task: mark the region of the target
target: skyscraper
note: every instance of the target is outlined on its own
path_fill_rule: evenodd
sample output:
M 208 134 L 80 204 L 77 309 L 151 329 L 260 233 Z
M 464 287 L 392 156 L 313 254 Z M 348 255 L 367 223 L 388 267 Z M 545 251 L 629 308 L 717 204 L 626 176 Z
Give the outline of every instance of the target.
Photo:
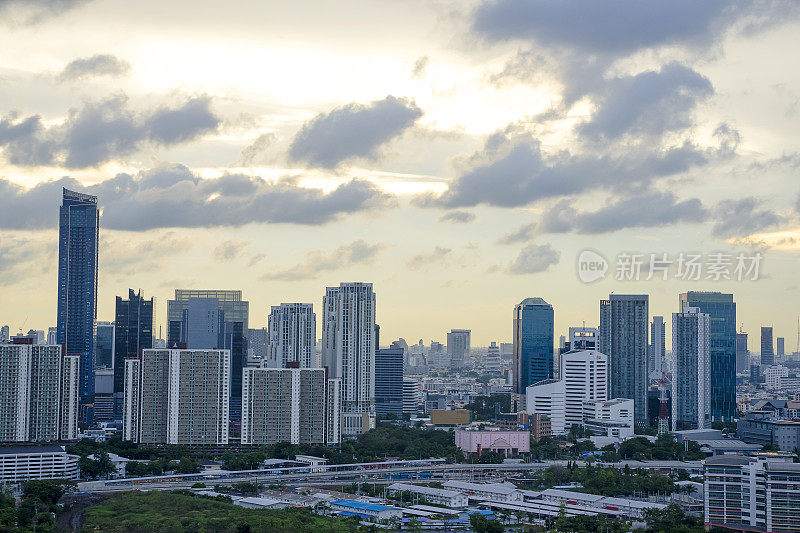
M 672 382 L 672 421 L 673 429 L 705 429 L 711 426 L 710 355 L 710 316 L 693 307 L 685 307 L 681 313 L 673 313 L 672 321 L 672 347 L 674 363 L 674 372 Z
M 626 398 L 634 400 L 634 416 L 637 425 L 647 425 L 647 396 L 648 382 L 647 367 L 648 345 L 649 295 L 633 295 L 611 294 L 609 299 L 600 301 L 600 351 L 609 357 L 609 398 Z
M 101 321 L 103 322 L 97 322 L 96 326 L 95 345 L 94 349 L 95 355 L 95 369 L 100 368 L 109 369 L 113 368 L 114 362 L 115 340 L 115 326 L 113 322 Z
M 773 327 L 761 327 L 761 364 L 762 370 L 769 366 L 771 366 L 775 364 L 773 345 Z
M 277 368 L 285 368 L 288 363 L 297 363 L 300 368 L 309 368 L 316 367 L 316 317 L 311 303 L 283 303 L 278 306 L 272 306 L 268 321 L 269 347 L 269 359 L 277 364 Z
M 710 354 L 711 370 L 710 374 L 711 400 L 711 420 L 732 420 L 736 415 L 736 305 L 732 294 L 716 292 L 702 292 L 692 291 L 680 295 L 680 311 L 687 307 L 698 307 L 701 313 L 710 315 Z
M 465 329 L 452 329 L 447 335 L 447 353 L 449 357 L 451 369 L 458 369 L 463 367 L 465 358 L 469 354 L 471 341 L 471 330 Z
M 666 352 L 665 347 L 665 325 L 663 316 L 653 316 L 651 324 L 649 352 L 648 353 L 648 376 L 655 373 L 660 373 L 668 370 L 664 368 Z
M 782 363 L 785 355 L 785 341 L 784 337 L 776 337 L 775 342 L 776 340 L 776 360 Z
M 114 375 L 113 382 L 115 402 L 115 415 L 120 418 L 122 417 L 125 370 L 125 359 L 139 357 L 144 349 L 153 348 L 153 329 L 155 302 L 154 297 L 148 300 L 143 297 L 141 290 L 137 292 L 129 288 L 127 300 L 117 295 L 115 302 L 114 345 Z
M 736 373 L 742 373 L 747 372 L 749 368 L 748 333 L 740 332 L 736 333 Z
M 527 298 L 515 307 L 513 322 L 513 372 L 514 393 L 519 394 L 525 394 L 527 387 L 533 384 L 553 377 L 554 325 L 554 314 L 553 307 L 541 298 Z
M 584 401 L 603 401 L 608 399 L 607 392 L 607 356 L 595 350 L 571 350 L 560 355 L 560 378 L 565 384 L 565 429 L 569 430 L 574 425 L 581 425 L 583 421 L 583 407 Z
M 375 412 L 382 415 L 393 414 L 400 416 L 403 411 L 403 348 L 385 348 L 376 350 L 375 361 Z
M 79 394 L 82 405 L 92 402 L 94 382 L 94 330 L 97 306 L 99 215 L 97 197 L 63 189 L 59 225 L 59 252 L 57 317 L 58 343 L 66 346 L 65 355 L 77 355 L 80 361 Z
M 242 300 L 242 290 L 195 290 L 175 289 L 175 300 L 168 300 L 168 321 L 167 344 L 169 348 L 179 343 L 186 343 L 188 349 L 224 349 L 230 351 L 230 417 L 234 425 L 234 431 L 238 433 L 237 425 L 240 419 L 242 402 L 242 370 L 246 363 L 248 350 L 247 341 L 249 318 L 249 302 Z
M 6 342 L 10 340 L 10 329 L 8 325 L 3 325 L 0 329 L 0 342 Z
M 341 283 L 339 287 L 327 287 L 323 301 L 322 334 L 322 354 L 323 366 L 328 368 L 329 376 L 333 378 L 341 378 L 341 435 L 356 435 L 368 430 L 374 425 L 375 401 L 375 339 L 376 297 L 371 283 L 352 282 Z

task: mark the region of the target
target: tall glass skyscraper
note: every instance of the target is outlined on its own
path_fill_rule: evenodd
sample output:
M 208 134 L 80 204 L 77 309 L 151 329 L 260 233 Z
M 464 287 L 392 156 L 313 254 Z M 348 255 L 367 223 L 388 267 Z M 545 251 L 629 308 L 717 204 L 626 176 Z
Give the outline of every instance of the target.
M 680 295 L 680 312 L 689 307 L 695 307 L 710 316 L 710 362 L 711 420 L 733 420 L 736 413 L 736 306 L 732 294 L 716 292 L 706 292 L 692 291 Z
M 768 367 L 774 365 L 775 361 L 773 345 L 773 327 L 765 327 L 761 326 L 761 361 L 762 371 Z
M 135 293 L 133 289 L 129 289 L 128 299 L 117 296 L 115 310 L 115 351 L 114 372 L 114 393 L 124 393 L 124 359 L 134 357 L 140 357 L 142 349 L 149 349 L 153 347 L 154 298 L 148 299 L 143 298 L 141 290 Z
M 537 382 L 553 378 L 554 322 L 554 314 L 553 307 L 541 298 L 527 298 L 515 307 L 513 322 L 513 358 L 514 392 L 518 394 L 524 394 L 527 387 Z
M 600 351 L 608 356 L 609 398 L 626 398 L 634 400 L 634 415 L 636 424 L 643 426 L 648 425 L 647 406 L 648 376 L 647 371 L 648 345 L 649 295 L 638 295 L 611 294 L 608 300 L 600 300 L 600 316 L 599 341 Z
M 97 305 L 98 246 L 99 216 L 97 197 L 63 189 L 62 204 L 60 208 L 57 325 L 57 342 L 65 345 L 65 355 L 79 355 L 79 396 L 82 405 L 92 403 L 94 384 L 94 333 Z

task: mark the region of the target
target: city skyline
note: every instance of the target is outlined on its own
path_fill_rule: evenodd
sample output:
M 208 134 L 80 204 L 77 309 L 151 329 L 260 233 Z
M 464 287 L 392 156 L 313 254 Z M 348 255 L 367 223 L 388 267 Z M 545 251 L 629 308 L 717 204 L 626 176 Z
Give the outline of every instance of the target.
M 163 305 L 175 288 L 243 289 L 252 306 L 250 323 L 263 327 L 269 307 L 284 302 L 321 303 L 322 288 L 344 281 L 372 282 L 381 296 L 380 321 L 384 338 L 439 340 L 452 328 L 472 329 L 474 346 L 510 340 L 512 307 L 526 297 L 541 297 L 556 307 L 555 330 L 598 322 L 595 302 L 612 292 L 650 295 L 652 314 L 671 314 L 677 293 L 714 290 L 737 294 L 737 324 L 750 333 L 750 350 L 757 353 L 757 328 L 770 323 L 795 351 L 797 285 L 793 273 L 798 251 L 797 114 L 800 74 L 786 67 L 781 50 L 797 48 L 800 9 L 785 2 L 668 4 L 655 14 L 633 2 L 617 2 L 600 13 L 573 1 L 562 2 L 536 17 L 509 0 L 389 3 L 347 0 L 331 5 L 244 1 L 224 6 L 204 0 L 196 13 L 148 0 L 131 5 L 88 0 L 79 2 L 9 2 L 0 7 L 2 60 L 0 68 L 0 284 L 4 306 L 0 306 L 0 324 L 45 330 L 56 323 L 51 293 L 56 287 L 57 220 L 53 213 L 62 186 L 100 198 L 98 320 L 112 320 L 115 297 L 139 287 Z M 621 253 L 764 254 L 757 281 L 615 281 L 613 268 L 604 279 L 586 286 L 576 275 L 576 259 L 589 247 L 610 261 Z M 614 22 L 622 20 L 647 32 L 621 32 Z M 74 34 L 94 36 L 79 43 Z

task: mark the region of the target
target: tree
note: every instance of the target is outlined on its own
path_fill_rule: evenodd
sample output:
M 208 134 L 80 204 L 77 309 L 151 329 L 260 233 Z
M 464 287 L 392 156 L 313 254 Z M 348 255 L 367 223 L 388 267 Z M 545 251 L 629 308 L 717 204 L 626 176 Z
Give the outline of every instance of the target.
M 502 533 L 504 530 L 504 526 L 498 520 L 489 520 L 481 514 L 477 513 L 472 513 L 470 516 L 470 525 L 475 533 Z
M 200 470 L 200 466 L 199 462 L 195 459 L 190 457 L 182 457 L 175 468 L 175 472 L 181 474 L 187 474 L 198 473 Z

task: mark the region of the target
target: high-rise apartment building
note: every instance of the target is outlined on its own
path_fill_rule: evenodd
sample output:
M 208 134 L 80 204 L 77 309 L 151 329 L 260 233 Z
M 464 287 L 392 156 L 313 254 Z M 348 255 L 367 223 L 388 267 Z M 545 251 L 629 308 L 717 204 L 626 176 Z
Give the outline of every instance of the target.
M 471 330 L 465 329 L 452 329 L 447 335 L 446 345 L 451 369 L 458 369 L 463 367 L 465 359 L 470 354 L 471 342 Z
M 94 363 L 95 369 L 103 368 L 104 369 L 109 369 L 113 368 L 114 362 L 115 340 L 115 326 L 113 322 L 99 321 L 96 324 L 96 329 L 94 351 L 94 355 L 95 359 Z
M 13 344 L 0 343 L 0 442 L 31 442 L 73 440 L 77 438 L 78 420 L 79 355 L 63 356 L 61 345 L 32 344 L 32 338 L 17 338 Z
M 650 343 L 648 349 L 648 377 L 652 378 L 663 372 L 667 372 L 666 363 L 666 347 L 665 349 L 666 334 L 665 325 L 663 316 L 653 316 L 651 321 L 650 338 Z
M 500 348 L 495 341 L 491 341 L 490 345 L 487 350 L 485 361 L 485 370 L 488 372 L 495 373 L 500 372 L 501 362 L 500 352 Z
M 393 414 L 400 416 L 403 411 L 403 348 L 384 348 L 376 350 L 375 361 L 375 413 L 381 415 Z
M 268 320 L 269 342 L 269 358 L 279 368 L 285 368 L 288 363 L 297 363 L 300 368 L 311 368 L 316 367 L 316 316 L 311 303 L 283 303 L 278 306 L 272 306 Z
M 773 345 L 773 327 L 761 327 L 761 365 L 762 369 L 775 364 L 774 350 Z
M 711 382 L 711 420 L 733 420 L 736 414 L 736 307 L 732 294 L 716 292 L 694 292 L 681 293 L 679 311 L 687 307 L 695 307 L 710 317 L 710 334 Z
M 181 343 L 186 343 L 187 348 L 202 350 L 228 350 L 230 354 L 230 415 L 234 432 L 238 432 L 238 425 L 241 413 L 241 403 L 242 371 L 246 363 L 248 352 L 247 338 L 249 327 L 249 302 L 242 299 L 242 292 L 238 290 L 197 290 L 175 289 L 175 300 L 168 300 L 168 319 L 167 346 L 171 347 Z
M 59 243 L 57 329 L 58 343 L 65 345 L 65 355 L 77 355 L 80 360 L 80 371 L 79 392 L 82 405 L 92 403 L 94 380 L 94 330 L 97 311 L 97 296 L 99 217 L 97 197 L 63 189 L 59 223 Z
M 289 442 L 295 444 L 326 444 L 325 426 L 327 399 L 327 380 L 325 370 L 320 368 L 285 368 L 249 367 L 244 369 L 243 384 L 243 402 L 241 444 L 271 444 L 279 442 Z
M 740 531 L 795 532 L 800 531 L 800 464 L 793 463 L 791 454 L 764 453 L 749 457 L 738 455 L 720 455 L 706 459 L 704 463 L 704 522 L 707 527 L 718 526 Z
M 750 354 L 748 348 L 748 334 L 740 331 L 741 332 L 736 333 L 736 373 L 746 373 L 749 369 L 750 361 Z
M 136 442 L 159 444 L 228 444 L 229 417 L 230 352 L 226 350 L 182 349 L 148 349 L 142 351 L 141 360 L 127 359 L 125 366 L 126 372 L 125 381 L 130 387 L 125 390 L 124 414 L 131 418 L 123 421 L 123 432 Z
M 600 301 L 600 352 L 608 355 L 609 387 L 608 395 L 612 398 L 626 398 L 634 400 L 635 422 L 639 425 L 648 425 L 647 408 L 647 396 L 648 382 L 647 365 L 648 345 L 649 295 L 633 295 L 611 294 L 609 299 Z
M 46 344 L 51 345 L 58 344 L 58 340 L 57 327 L 48 327 L 48 330 Z
M 565 389 L 565 429 L 569 430 L 573 425 L 581 425 L 583 421 L 583 405 L 585 401 L 603 401 L 607 399 L 607 356 L 595 350 L 573 350 L 560 355 L 560 379 L 564 381 Z
M 672 347 L 674 364 L 671 395 L 672 419 L 673 430 L 704 429 L 711 427 L 711 371 L 710 338 L 710 318 L 708 314 L 700 312 L 699 308 L 685 307 L 681 313 L 672 313 Z
M 513 389 L 516 394 L 524 394 L 529 385 L 553 378 L 554 324 L 554 314 L 553 307 L 541 298 L 527 298 L 515 307 L 513 322 Z

